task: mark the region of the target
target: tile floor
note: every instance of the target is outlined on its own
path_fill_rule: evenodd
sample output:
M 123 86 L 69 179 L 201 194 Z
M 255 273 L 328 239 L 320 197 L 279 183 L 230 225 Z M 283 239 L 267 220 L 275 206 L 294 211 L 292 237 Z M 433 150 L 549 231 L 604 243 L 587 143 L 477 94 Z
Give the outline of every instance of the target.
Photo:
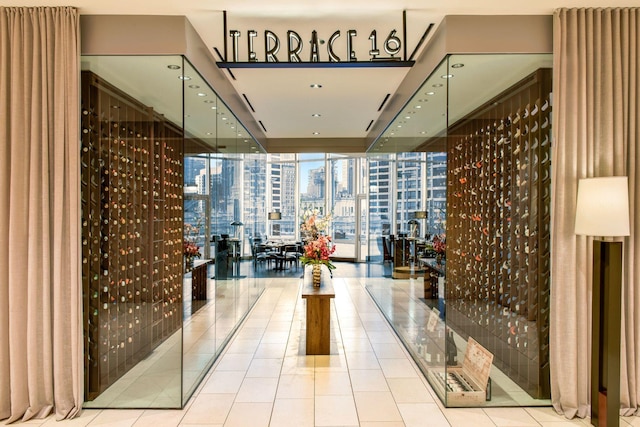
M 363 286 L 363 278 L 335 278 L 336 299 L 332 305 L 332 350 L 329 356 L 304 356 L 304 303 L 298 296 L 300 280 L 295 278 L 270 278 L 266 290 L 223 354 L 218 360 L 183 410 L 103 410 L 85 409 L 79 418 L 58 423 L 52 416 L 45 420 L 32 420 L 29 424 L 47 426 L 154 426 L 223 426 L 227 427 L 294 426 L 350 426 L 373 427 L 418 426 L 485 427 L 535 426 L 556 427 L 589 424 L 587 420 L 567 420 L 555 414 L 551 408 L 498 408 L 444 409 L 441 404 L 380 313 Z M 621 418 L 621 426 L 640 426 L 639 418 Z

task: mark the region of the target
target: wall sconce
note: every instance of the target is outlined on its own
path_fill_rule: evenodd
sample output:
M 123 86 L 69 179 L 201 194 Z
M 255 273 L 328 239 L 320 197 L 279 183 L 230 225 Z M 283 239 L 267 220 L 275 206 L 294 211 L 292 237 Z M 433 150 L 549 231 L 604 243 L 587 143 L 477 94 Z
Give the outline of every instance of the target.
M 268 215 L 268 219 L 271 220 L 280 220 L 281 218 L 281 212 L 277 211 L 273 212 L 269 212 Z
M 592 333 L 591 409 L 591 423 L 597 426 L 619 427 L 620 391 L 619 377 L 620 373 L 620 331 L 623 244 L 619 242 L 593 240 Z M 579 180 L 575 224 L 575 234 L 602 237 L 630 236 L 629 220 L 628 177 L 600 177 Z

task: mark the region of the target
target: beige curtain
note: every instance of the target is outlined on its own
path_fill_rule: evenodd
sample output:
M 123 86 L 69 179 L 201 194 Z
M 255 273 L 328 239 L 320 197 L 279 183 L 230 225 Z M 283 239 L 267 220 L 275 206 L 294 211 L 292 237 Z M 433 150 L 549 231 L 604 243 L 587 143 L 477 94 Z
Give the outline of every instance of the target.
M 590 415 L 590 379 L 592 239 L 574 234 L 574 220 L 578 178 L 599 176 L 629 176 L 631 212 L 631 237 L 624 240 L 625 254 L 622 305 L 621 392 L 622 415 L 632 415 L 638 408 L 640 377 L 640 293 L 636 288 L 640 283 L 640 238 L 635 231 L 635 225 L 640 219 L 640 207 L 636 192 L 639 188 L 640 160 L 638 150 L 640 142 L 640 8 L 616 8 L 612 9 L 560 9 L 554 13 L 554 127 L 553 176 L 551 328 L 551 382 L 553 406 L 568 417 Z
M 8 422 L 46 416 L 54 410 L 58 419 L 74 416 L 81 409 L 83 375 L 80 271 L 79 142 L 79 56 L 78 14 L 75 8 L 0 8 L 0 310 L 0 418 Z

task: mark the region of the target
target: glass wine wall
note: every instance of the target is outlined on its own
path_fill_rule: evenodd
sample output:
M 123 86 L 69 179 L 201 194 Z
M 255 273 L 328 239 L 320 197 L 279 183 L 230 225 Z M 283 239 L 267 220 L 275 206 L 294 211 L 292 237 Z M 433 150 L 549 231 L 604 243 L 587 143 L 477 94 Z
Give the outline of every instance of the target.
M 549 350 L 550 225 L 551 69 L 540 69 L 448 129 L 448 169 L 446 322 L 465 337 L 471 336 L 495 355 L 493 363 L 535 398 L 549 398 Z
M 82 263 L 85 353 L 85 398 L 91 401 L 134 366 L 181 326 L 183 190 L 183 131 L 148 107 L 131 98 L 93 73 L 82 71 L 82 143 L 81 147 Z

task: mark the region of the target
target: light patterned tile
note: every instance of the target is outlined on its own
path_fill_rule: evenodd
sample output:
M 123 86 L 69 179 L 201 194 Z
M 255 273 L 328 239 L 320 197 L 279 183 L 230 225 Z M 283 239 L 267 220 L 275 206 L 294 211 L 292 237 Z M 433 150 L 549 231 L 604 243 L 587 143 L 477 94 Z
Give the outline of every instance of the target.
M 315 399 L 315 412 L 314 416 L 315 422 L 315 426 L 319 427 L 330 426 L 358 426 L 358 418 L 354 401 L 352 397 L 336 396 L 317 396 Z
M 238 392 L 246 373 L 243 371 L 214 371 L 205 382 L 200 392 L 201 394 L 216 393 L 230 393 L 234 394 Z
M 278 380 L 277 378 L 245 378 L 236 397 L 236 403 L 240 402 L 245 403 L 259 403 L 272 402 L 274 401 Z
M 394 397 L 397 403 L 433 403 L 434 399 L 422 381 L 418 378 L 387 378 L 387 382 Z
M 254 358 L 250 365 L 246 375 L 248 378 L 252 377 L 275 378 L 279 377 L 282 366 L 283 359 L 278 359 L 274 358 L 264 359 Z
M 315 395 L 351 395 L 352 391 L 349 373 L 337 371 L 338 372 L 316 372 L 315 377 Z
M 402 418 L 391 393 L 389 392 L 354 392 L 354 397 L 360 421 L 402 421 Z
M 406 359 L 378 359 L 384 374 L 388 378 L 418 378 L 417 373 L 412 364 L 409 360 L 405 358 Z
M 391 343 L 379 343 L 372 343 L 373 349 L 379 359 L 394 358 L 407 358 L 407 356 L 400 344 L 395 342 Z
M 174 427 L 180 424 L 186 412 L 181 410 L 145 410 L 143 414 L 138 419 L 134 424 L 134 427 Z
M 448 420 L 452 427 L 465 427 L 469 426 L 470 420 L 473 420 L 473 427 L 495 427 L 495 425 L 492 421 L 481 408 L 448 408 L 443 411 L 445 416 Z
M 484 408 L 485 412 L 498 427 L 502 426 L 515 427 L 538 427 L 540 424 L 523 408 Z
M 314 397 L 315 382 L 314 373 L 307 374 L 284 375 L 281 375 L 279 379 L 276 397 L 276 399 L 290 399 L 297 398 L 301 399 Z
M 228 417 L 224 425 L 226 427 L 245 427 L 249 426 L 254 427 L 268 427 L 272 409 L 272 403 L 252 403 L 236 402 L 231 409 Z
M 271 420 L 269 427 L 314 427 L 314 398 L 308 398 L 282 399 L 278 398 L 274 404 Z
M 248 368 L 253 358 L 253 354 L 225 354 L 215 368 L 215 370 L 220 371 L 246 371 Z
M 367 352 L 356 352 L 354 353 L 347 353 L 346 356 L 348 366 L 350 370 L 355 369 L 361 370 L 368 369 L 381 369 L 376 356 L 373 352 L 365 353 Z
M 286 349 L 286 342 L 281 343 L 261 343 L 258 347 L 254 356 L 256 358 L 273 358 L 280 359 L 284 358 Z
M 182 420 L 182 424 L 224 424 L 224 423 L 232 405 L 235 397 L 233 394 L 202 394 L 192 399 L 193 401 Z
M 425 420 L 429 420 L 429 427 L 450 427 L 449 423 L 435 403 L 404 403 L 398 404 L 398 408 L 407 427 L 425 427 Z
M 349 374 L 351 378 L 352 388 L 354 392 L 364 392 L 366 391 L 389 392 L 389 387 L 381 369 L 375 370 L 364 370 L 350 369 Z
M 87 424 L 87 426 L 104 426 L 123 427 L 132 426 L 144 412 L 143 410 L 128 410 L 108 409 L 100 412 L 92 421 Z

